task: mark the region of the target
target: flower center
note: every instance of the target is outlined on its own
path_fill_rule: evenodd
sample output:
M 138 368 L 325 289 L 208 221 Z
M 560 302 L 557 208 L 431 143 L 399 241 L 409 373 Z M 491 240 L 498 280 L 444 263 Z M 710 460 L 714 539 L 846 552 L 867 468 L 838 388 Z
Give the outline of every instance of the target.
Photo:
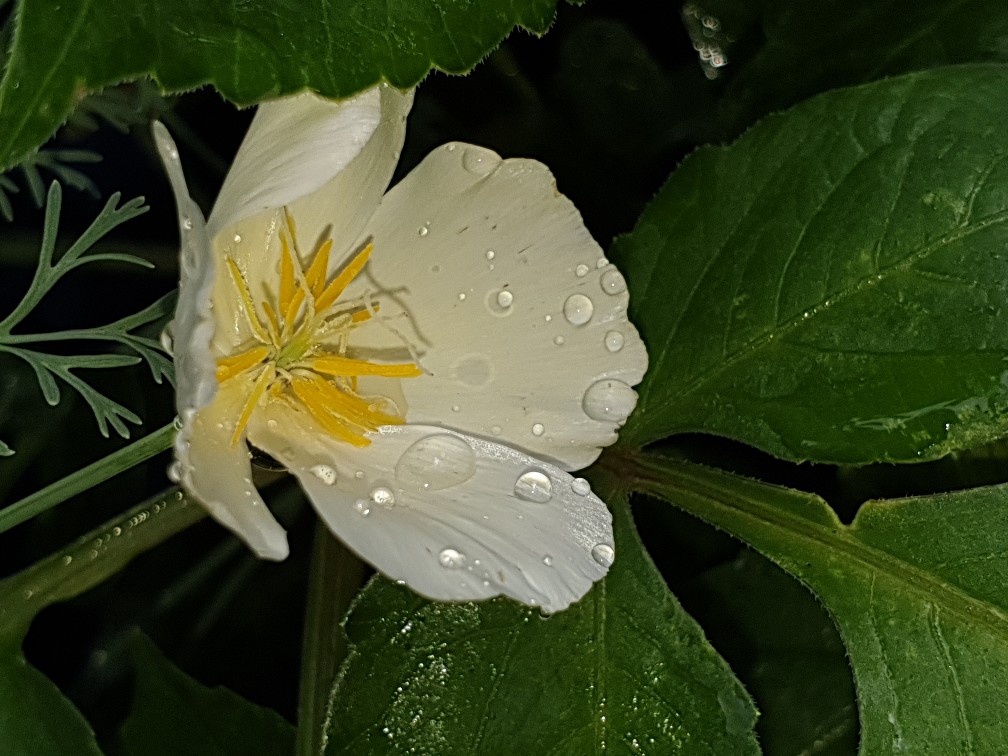
M 380 307 L 362 298 L 341 302 L 340 297 L 365 266 L 374 246 L 370 242 L 357 252 L 341 271 L 327 281 L 332 239 L 326 239 L 315 252 L 308 268 L 302 267 L 293 218 L 284 207 L 285 227 L 280 233 L 281 251 L 279 282 L 275 292 L 270 291 L 256 304 L 244 273 L 229 255 L 224 260 L 255 345 L 217 360 L 216 376 L 219 383 L 242 378 L 250 387 L 232 437 L 232 446 L 237 445 L 256 407 L 271 401 L 283 402 L 298 411 L 306 411 L 329 435 L 357 446 L 369 445 L 366 433 L 386 424 L 401 424 L 403 419 L 387 398 L 362 396 L 358 391 L 358 378 L 366 375 L 402 379 L 423 374 L 415 363 L 380 364 L 346 356 L 351 331 L 374 317 Z

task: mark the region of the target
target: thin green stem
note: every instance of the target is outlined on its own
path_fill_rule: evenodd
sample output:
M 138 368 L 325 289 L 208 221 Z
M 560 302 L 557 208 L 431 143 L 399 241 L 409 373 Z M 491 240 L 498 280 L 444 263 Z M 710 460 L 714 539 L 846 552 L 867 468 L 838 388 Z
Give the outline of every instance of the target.
M 174 488 L 137 506 L 86 535 L 70 546 L 36 563 L 22 572 L 0 581 L 0 633 L 12 633 L 20 640 L 36 613 L 53 603 L 74 597 L 98 585 L 119 571 L 136 556 L 156 546 L 204 517 L 205 510 Z
M 99 484 L 171 447 L 176 431 L 174 424 L 170 424 L 102 459 L 97 461 L 21 500 L 0 510 L 0 534 L 94 486 Z

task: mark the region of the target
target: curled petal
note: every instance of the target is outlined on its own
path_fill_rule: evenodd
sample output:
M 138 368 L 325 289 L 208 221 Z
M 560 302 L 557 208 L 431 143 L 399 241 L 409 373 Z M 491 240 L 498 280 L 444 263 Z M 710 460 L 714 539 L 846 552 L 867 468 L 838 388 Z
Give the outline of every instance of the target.
M 572 203 L 557 191 L 553 176 L 541 162 L 519 159 L 502 160 L 494 152 L 470 145 L 450 144 L 435 151 L 386 195 L 368 227 L 374 246 L 365 281 L 357 285 L 389 294 L 381 299 L 383 318 L 414 341 L 428 376 L 402 382 L 410 423 L 437 424 L 512 445 L 573 471 L 594 462 L 603 447 L 616 441 L 616 432 L 636 403 L 635 386 L 647 368 L 647 351 L 627 317 L 628 292 L 620 271 L 606 261 Z M 364 328 L 354 345 L 378 350 L 398 345 L 387 329 Z
M 291 410 L 271 408 L 249 433 L 254 442 L 289 466 L 299 480 L 322 518 L 337 536 L 389 578 L 404 582 L 421 594 L 437 600 L 470 600 L 506 595 L 549 612 L 560 611 L 583 596 L 606 572 L 613 558 L 611 516 L 603 503 L 589 491 L 587 484 L 554 466 L 507 447 L 433 426 L 384 426 L 366 449 L 337 447 L 311 431 L 310 424 Z

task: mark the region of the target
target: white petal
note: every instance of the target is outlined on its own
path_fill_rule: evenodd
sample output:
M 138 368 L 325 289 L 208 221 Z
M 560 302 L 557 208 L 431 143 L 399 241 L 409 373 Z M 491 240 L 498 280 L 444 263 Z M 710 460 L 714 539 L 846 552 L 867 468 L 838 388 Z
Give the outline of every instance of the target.
M 288 408 L 271 406 L 249 431 L 252 440 L 291 468 L 329 528 L 345 543 L 391 579 L 402 581 L 424 596 L 439 600 L 475 600 L 503 594 L 550 612 L 560 611 L 583 596 L 606 572 L 613 558 L 611 516 L 603 503 L 563 471 L 508 447 L 437 428 L 407 425 L 383 428 L 369 447 L 358 449 L 331 442 L 301 426 Z
M 405 119 L 412 102 L 412 92 L 403 93 L 381 84 L 344 101 L 332 101 L 307 93 L 263 103 L 259 108 L 221 189 L 208 223 L 211 236 L 233 236 L 235 223 L 267 211 L 276 210 L 333 183 L 355 161 L 359 168 L 325 190 L 322 200 L 326 218 L 337 213 L 353 216 L 356 206 L 363 202 L 370 213 L 387 185 L 398 159 L 405 131 Z M 348 211 L 336 201 L 350 201 L 354 207 Z M 317 218 L 310 218 L 307 225 L 316 225 Z M 359 234 L 354 233 L 347 244 Z
M 375 241 L 367 272 L 370 279 L 357 285 L 356 294 L 365 286 L 394 293 L 382 300 L 382 320 L 413 341 L 430 376 L 402 381 L 410 423 L 446 425 L 472 435 L 496 439 L 573 470 L 596 460 L 601 448 L 616 441 L 616 431 L 637 402 L 631 387 L 641 380 L 647 365 L 647 354 L 637 332 L 626 316 L 628 297 L 622 275 L 606 261 L 572 203 L 558 192 L 548 168 L 532 160 L 502 160 L 493 152 L 469 145 L 453 144 L 438 149 L 386 195 L 367 230 Z M 387 329 L 376 323 L 354 333 L 352 346 L 396 346 Z
M 247 543 L 260 558 L 284 560 L 289 552 L 285 531 L 276 521 L 252 484 L 249 452 L 243 441 L 234 447 L 230 443 L 235 421 L 241 410 L 245 396 L 241 380 L 235 380 L 221 386 L 212 402 L 201 409 L 181 414 L 183 425 L 175 441 L 176 464 L 173 469 L 184 489 L 200 501 L 213 517 Z
M 189 195 L 176 146 L 166 128 L 160 122 L 154 122 L 152 131 L 174 193 L 179 217 L 181 243 L 180 266 L 180 287 L 175 316 L 165 333 L 174 355 L 176 386 L 176 404 L 180 415 L 207 406 L 216 393 L 215 361 L 209 347 L 215 328 L 210 296 L 214 285 L 216 266 L 202 213 Z

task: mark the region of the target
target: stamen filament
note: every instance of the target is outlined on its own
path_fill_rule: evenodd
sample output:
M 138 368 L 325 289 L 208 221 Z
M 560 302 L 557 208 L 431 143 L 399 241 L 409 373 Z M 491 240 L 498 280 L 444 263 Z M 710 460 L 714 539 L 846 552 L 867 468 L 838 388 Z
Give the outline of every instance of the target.
M 218 382 L 221 383 L 260 363 L 268 357 L 270 350 L 264 346 L 259 346 L 230 357 L 222 358 L 217 360 L 216 377 Z
M 325 288 L 325 282 L 328 270 L 329 255 L 333 245 L 333 239 L 327 239 L 321 246 L 317 252 L 311 264 L 305 274 L 305 282 L 316 300 L 320 296 Z
M 334 303 L 364 267 L 373 249 L 373 243 L 369 242 L 332 281 L 316 299 L 316 310 L 321 311 L 326 309 Z
M 235 427 L 231 442 L 232 447 L 237 446 L 255 408 L 263 394 L 269 386 L 276 374 L 274 367 L 268 363 L 256 379 L 244 405 Z
M 271 343 L 266 331 L 259 319 L 244 277 L 234 260 L 229 255 L 225 258 L 232 280 L 242 304 L 246 319 L 251 330 L 262 343 Z

